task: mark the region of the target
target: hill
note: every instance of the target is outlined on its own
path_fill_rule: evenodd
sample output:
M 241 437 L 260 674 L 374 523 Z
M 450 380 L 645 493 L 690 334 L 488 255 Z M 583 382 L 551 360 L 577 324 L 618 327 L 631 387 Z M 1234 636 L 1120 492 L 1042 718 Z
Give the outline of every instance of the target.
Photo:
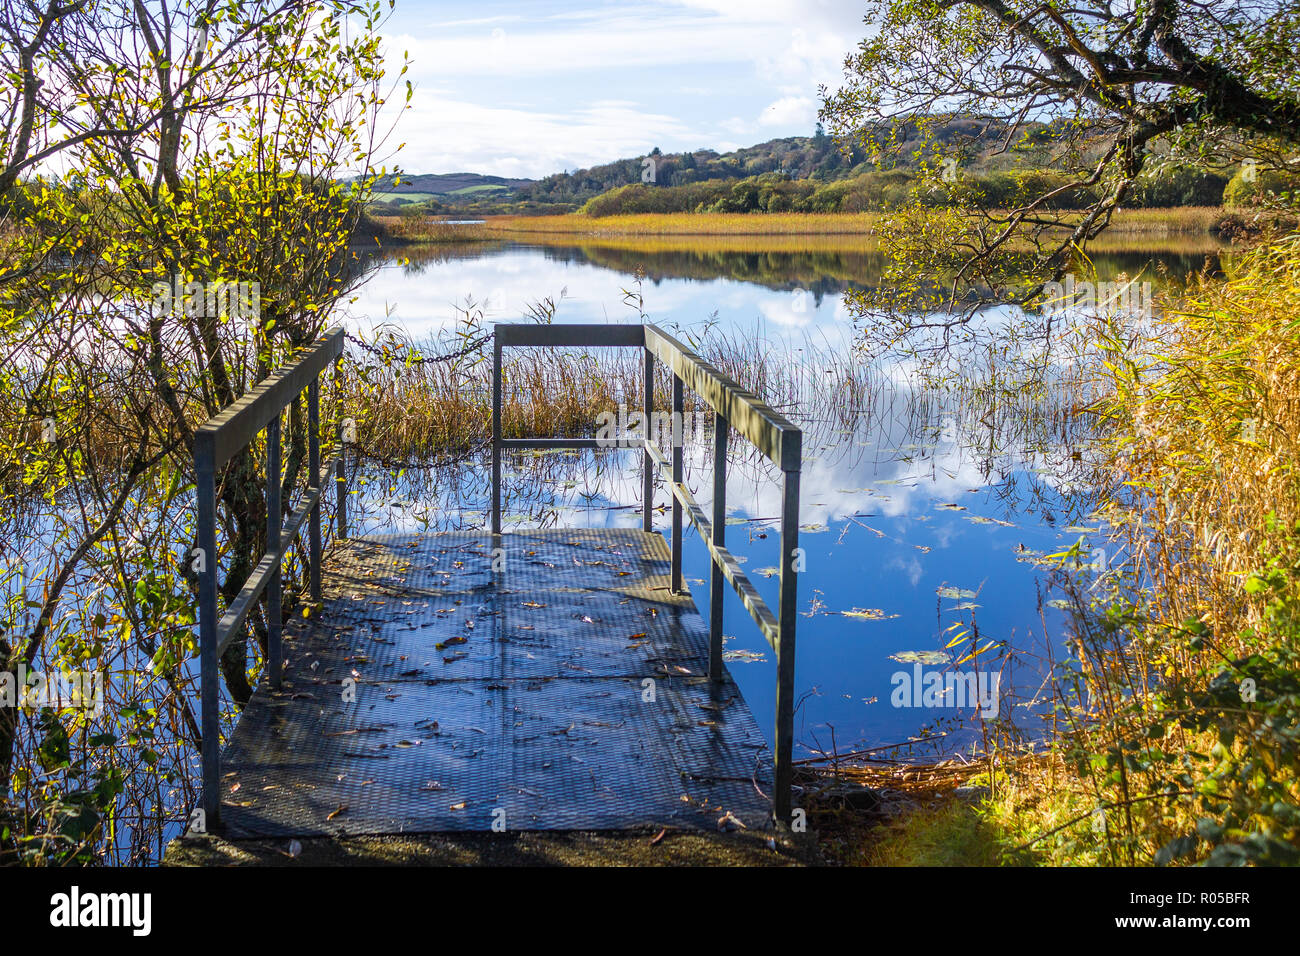
M 890 160 L 883 169 L 873 165 L 859 145 L 844 150 L 818 126 L 814 135 L 785 137 L 726 152 L 705 149 L 666 154 L 656 147 L 649 154 L 530 180 L 462 173 L 403 176 L 391 189 L 378 189 L 373 213 L 476 216 L 504 214 L 532 215 L 581 211 L 594 215 L 665 212 L 853 212 L 893 208 L 907 200 L 925 151 L 919 131 L 911 127 L 879 132 L 877 142 L 889 148 Z M 1007 147 L 1005 126 L 972 118 L 949 119 L 935 133 L 935 140 L 960 167 L 961 178 L 975 191 L 977 201 L 1001 207 L 1070 182 L 1053 168 L 1055 131 L 1049 125 L 1031 124 Z M 1181 167 L 1143 177 L 1130 203 L 1137 206 L 1218 205 L 1228 176 L 1224 174 Z M 1072 190 L 1058 201 L 1068 209 L 1092 198 L 1083 190 Z
M 509 178 L 471 173 L 453 173 L 449 174 L 401 174 L 385 177 L 377 182 L 375 192 L 400 195 L 415 193 L 438 195 L 468 194 L 478 191 L 514 191 L 532 184 L 534 180 Z

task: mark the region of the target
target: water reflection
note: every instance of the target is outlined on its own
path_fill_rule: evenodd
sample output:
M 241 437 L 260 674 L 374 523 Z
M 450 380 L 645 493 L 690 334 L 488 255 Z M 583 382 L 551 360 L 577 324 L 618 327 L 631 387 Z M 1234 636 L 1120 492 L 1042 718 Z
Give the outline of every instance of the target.
M 760 336 L 789 345 L 803 338 L 843 349 L 853 345 L 856 319 L 843 305 L 840 294 L 849 289 L 877 289 L 886 261 L 871 239 L 859 237 L 742 237 L 613 240 L 562 244 L 495 242 L 440 244 L 366 253 L 362 266 L 374 271 L 349 311 L 353 323 L 364 328 L 393 321 L 418 338 L 451 331 L 468 299 L 482 307 L 487 321 L 518 321 L 528 316 L 532 305 L 548 297 L 560 305 L 555 320 L 578 322 L 635 321 L 638 315 L 626 302 L 638 268 L 645 277 L 640 289 L 650 320 L 669 326 L 711 321 L 724 328 L 750 335 L 757 323 Z M 1189 239 L 1153 242 L 1148 248 L 1096 252 L 1090 261 L 1101 281 L 1142 275 L 1158 282 L 1220 267 L 1216 243 Z
M 1042 709 L 1032 703 L 1045 678 L 1061 613 L 1045 602 L 1038 560 L 1077 541 L 1092 504 L 1088 421 L 1076 413 L 1087 383 L 1064 378 L 1034 396 L 975 375 L 940 387 L 887 368 L 861 375 L 858 388 L 818 385 L 828 357 L 805 354 L 768 385 L 805 434 L 800 521 L 807 566 L 800 579 L 797 691 L 801 699 L 796 736 L 802 754 L 831 743 L 843 748 L 879 746 L 933 734 L 934 750 L 950 751 L 972 744 L 982 731 L 971 708 L 893 706 L 894 680 L 919 665 L 946 672 L 955 668 L 964 648 L 949 646 L 958 624 L 985 650 L 977 666 L 999 674 L 1001 716 L 1022 733 L 1039 734 Z M 506 527 L 637 527 L 641 522 L 639 452 L 625 449 L 590 453 L 547 452 L 513 456 L 505 465 Z M 488 474 L 482 465 L 375 479 L 357 520 L 374 531 L 485 528 Z M 777 602 L 779 483 L 775 468 L 734 441 L 728 473 L 728 544 L 771 606 Z M 725 608 L 728 663 L 764 728 L 774 705 L 773 656 L 737 598 L 728 590 Z M 686 481 L 706 510 L 711 506 L 711 438 L 687 433 Z M 696 602 L 707 615 L 709 566 L 704 546 L 688 531 L 685 570 Z M 668 493 L 661 485 L 655 490 L 656 527 L 668 528 Z

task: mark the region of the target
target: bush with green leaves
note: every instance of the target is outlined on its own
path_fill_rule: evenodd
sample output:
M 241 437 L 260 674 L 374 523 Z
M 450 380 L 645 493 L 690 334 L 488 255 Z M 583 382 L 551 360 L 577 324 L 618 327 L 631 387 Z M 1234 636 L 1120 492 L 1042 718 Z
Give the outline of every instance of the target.
M 1245 167 L 1234 175 L 1224 188 L 1222 200 L 1224 206 L 1230 208 L 1240 208 L 1283 205 L 1295 205 L 1300 203 L 1300 177 L 1277 170 L 1258 169 L 1254 167 Z
M 1262 622 L 1239 637 L 1251 653 L 1231 660 L 1214 660 L 1213 655 L 1192 685 L 1201 684 L 1203 689 L 1187 690 L 1184 682 L 1158 697 L 1148 737 L 1162 740 L 1173 727 L 1215 740 L 1207 753 L 1189 749 L 1181 761 L 1160 753 L 1170 770 L 1167 786 L 1191 793 L 1198 817 L 1194 831 L 1178 835 L 1156 854 L 1158 864 L 1193 853 L 1201 840 L 1211 848 L 1208 865 L 1300 864 L 1300 601 L 1295 587 L 1300 571 L 1300 559 L 1277 557 L 1244 581 L 1245 592 L 1268 596 Z M 1183 626 L 1193 650 L 1208 650 L 1209 628 L 1194 619 Z

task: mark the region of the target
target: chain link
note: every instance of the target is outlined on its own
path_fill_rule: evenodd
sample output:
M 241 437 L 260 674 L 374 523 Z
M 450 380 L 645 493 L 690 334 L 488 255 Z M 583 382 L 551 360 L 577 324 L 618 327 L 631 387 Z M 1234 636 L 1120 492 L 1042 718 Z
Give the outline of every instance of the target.
M 479 350 L 483 344 L 492 338 L 492 333 L 485 333 L 460 350 L 442 355 L 432 356 L 422 356 L 413 358 L 408 355 L 405 360 L 408 365 L 420 365 L 445 362 L 461 358 Z M 387 358 L 392 355 L 388 350 L 380 346 L 367 343 L 348 332 L 346 338 L 370 353 Z

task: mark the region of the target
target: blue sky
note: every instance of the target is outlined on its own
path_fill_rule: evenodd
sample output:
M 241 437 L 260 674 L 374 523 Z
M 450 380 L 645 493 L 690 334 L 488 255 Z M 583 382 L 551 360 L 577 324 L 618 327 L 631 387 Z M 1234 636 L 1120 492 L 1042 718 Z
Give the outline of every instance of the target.
M 674 0 L 603 2 L 550 0 L 456 2 L 400 0 L 384 30 L 390 65 L 399 67 L 403 53 L 409 54 L 415 94 L 388 143 L 406 145 L 392 159 L 408 173 L 473 172 L 533 178 L 620 158 L 641 156 L 657 145 L 666 152 L 706 147 L 724 150 L 782 136 L 811 134 L 816 120 L 818 84 L 837 85 L 844 57 L 865 34 L 862 0 Z

